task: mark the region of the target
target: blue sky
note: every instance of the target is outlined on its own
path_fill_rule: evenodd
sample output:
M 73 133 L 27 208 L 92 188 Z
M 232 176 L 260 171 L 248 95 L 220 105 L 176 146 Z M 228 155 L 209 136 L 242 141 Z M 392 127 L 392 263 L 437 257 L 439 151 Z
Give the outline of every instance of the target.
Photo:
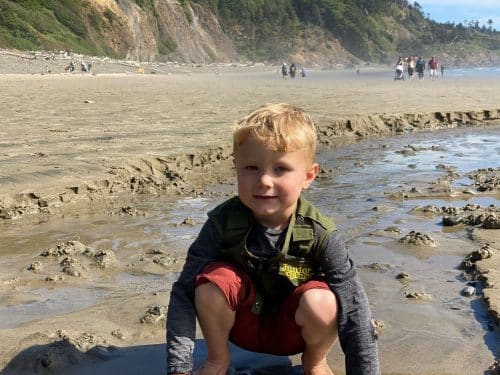
M 488 27 L 487 20 L 492 18 L 493 22 L 492 27 L 498 31 L 500 28 L 500 0 L 416 0 L 421 7 L 425 16 L 429 14 L 430 18 L 438 22 L 445 23 L 446 21 L 464 24 L 464 20 L 478 20 L 480 25 L 484 25 Z

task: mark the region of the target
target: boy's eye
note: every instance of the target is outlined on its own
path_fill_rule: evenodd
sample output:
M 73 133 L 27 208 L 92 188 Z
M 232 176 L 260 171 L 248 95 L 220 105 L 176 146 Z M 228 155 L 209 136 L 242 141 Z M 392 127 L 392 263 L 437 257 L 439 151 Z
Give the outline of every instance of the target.
M 254 171 L 258 169 L 257 166 L 251 165 L 247 165 L 249 166 L 245 166 L 244 169 L 250 171 Z
M 279 166 L 275 168 L 275 171 L 279 173 L 281 173 L 286 172 L 290 170 L 290 168 L 283 166 Z

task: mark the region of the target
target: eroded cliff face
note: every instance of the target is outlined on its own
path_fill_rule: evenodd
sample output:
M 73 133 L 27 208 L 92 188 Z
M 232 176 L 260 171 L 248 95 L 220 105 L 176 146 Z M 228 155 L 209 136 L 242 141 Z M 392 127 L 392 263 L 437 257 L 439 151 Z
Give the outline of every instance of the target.
M 159 61 L 164 60 L 190 62 L 227 62 L 237 59 L 237 54 L 233 43 L 224 33 L 215 15 L 209 10 L 197 4 L 187 4 L 183 6 L 177 1 L 165 0 L 152 1 L 150 7 L 141 8 L 133 0 L 89 0 L 93 11 L 101 16 L 102 24 L 100 32 L 93 35 L 95 41 L 116 54 L 131 60 L 150 61 Z

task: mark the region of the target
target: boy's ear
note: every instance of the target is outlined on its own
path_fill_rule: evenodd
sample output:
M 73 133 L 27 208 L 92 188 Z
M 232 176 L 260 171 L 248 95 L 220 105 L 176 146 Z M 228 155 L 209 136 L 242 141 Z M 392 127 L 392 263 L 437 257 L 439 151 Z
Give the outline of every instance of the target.
M 312 183 L 316 177 L 319 171 L 319 164 L 317 163 L 313 163 L 306 173 L 306 178 L 303 184 L 303 189 L 307 189 Z

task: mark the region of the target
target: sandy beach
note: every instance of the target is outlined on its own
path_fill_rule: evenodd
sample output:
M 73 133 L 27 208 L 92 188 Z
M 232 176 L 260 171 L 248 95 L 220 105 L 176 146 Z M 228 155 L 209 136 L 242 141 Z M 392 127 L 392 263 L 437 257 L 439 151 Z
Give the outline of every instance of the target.
M 0 374 L 119 374 L 165 373 L 165 315 L 169 286 L 182 266 L 182 256 L 196 232 L 188 217 L 175 217 L 176 203 L 185 198 L 204 198 L 219 202 L 234 191 L 230 154 L 232 122 L 266 102 L 290 102 L 310 112 L 318 127 L 322 152 L 365 139 L 445 130 L 460 127 L 486 126 L 497 135 L 500 129 L 500 76 L 447 77 L 432 80 L 394 81 L 392 69 L 362 68 L 359 75 L 354 71 L 309 70 L 306 79 L 283 80 L 274 66 L 155 67 L 140 75 L 132 65 L 96 63 L 94 74 L 60 73 L 61 62 L 48 74 L 26 74 L 26 64 L 16 72 L 14 57 L 4 57 L 4 67 L 0 72 L 0 313 L 7 320 L 0 328 Z M 438 343 L 413 349 L 402 338 L 398 345 L 383 340 L 391 324 L 381 317 L 380 349 L 383 374 L 461 374 L 464 366 L 477 375 L 489 369 L 498 373 L 500 296 L 499 289 L 500 253 L 498 204 L 483 215 L 480 225 L 463 225 L 460 230 L 471 238 L 468 246 L 453 254 L 473 254 L 465 271 L 485 286 L 477 300 L 485 299 L 491 325 L 484 329 L 489 341 L 474 359 L 459 340 L 453 353 L 442 353 L 440 365 L 418 364 L 422 358 L 435 358 Z M 171 208 L 172 231 L 179 231 L 180 242 L 154 243 L 127 230 L 127 220 L 154 220 L 145 208 L 156 200 Z M 64 306 L 65 294 L 80 293 L 85 303 L 41 316 L 26 307 L 47 297 L 40 296 L 40 291 L 57 294 Z M 402 192 L 403 198 L 462 197 L 466 193 L 454 189 Z M 499 167 L 480 175 L 492 183 L 491 188 L 473 193 L 499 201 Z M 298 358 L 260 358 L 258 363 L 283 366 L 277 373 L 298 373 Z M 344 373 L 340 350 L 337 345 L 329 358 L 337 374 Z M 438 247 L 445 252 L 456 244 L 444 235 Z M 250 356 L 235 349 L 235 362 L 244 364 Z M 127 289 L 116 286 L 118 278 L 126 276 Z M 195 356 L 198 361 L 204 356 L 201 339 Z M 490 158 L 498 160 L 498 146 Z M 484 222 L 493 214 L 491 228 Z M 477 321 L 471 312 L 466 321 Z

